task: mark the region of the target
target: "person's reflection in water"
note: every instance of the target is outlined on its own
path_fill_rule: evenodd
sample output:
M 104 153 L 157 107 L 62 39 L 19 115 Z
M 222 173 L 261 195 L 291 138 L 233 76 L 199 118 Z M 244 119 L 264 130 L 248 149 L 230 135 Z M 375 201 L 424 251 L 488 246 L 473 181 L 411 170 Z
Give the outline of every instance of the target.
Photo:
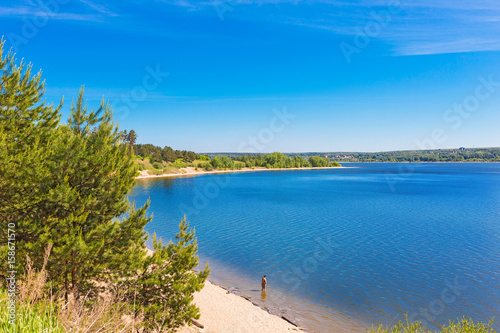
M 267 307 L 266 302 L 267 297 L 266 292 L 265 290 L 262 290 L 261 295 L 262 306 L 265 308 Z

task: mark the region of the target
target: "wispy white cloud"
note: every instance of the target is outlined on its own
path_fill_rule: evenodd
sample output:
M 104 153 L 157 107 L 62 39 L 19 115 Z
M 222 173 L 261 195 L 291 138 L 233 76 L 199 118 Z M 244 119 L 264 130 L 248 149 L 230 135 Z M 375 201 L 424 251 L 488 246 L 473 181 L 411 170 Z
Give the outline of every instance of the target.
M 489 40 L 478 38 L 471 38 L 467 39 L 439 42 L 426 42 L 416 43 L 412 45 L 401 45 L 398 50 L 399 55 L 425 55 L 451 53 L 462 53 L 484 51 L 491 51 L 500 50 L 500 40 Z
M 91 101 L 100 101 L 103 99 L 112 103 L 124 98 L 129 98 L 131 91 L 130 89 L 122 88 L 104 88 L 86 87 L 84 97 L 85 98 Z M 45 94 L 46 97 L 54 98 L 58 99 L 64 96 L 65 98 L 65 104 L 71 103 L 72 100 L 78 97 L 80 87 L 51 87 L 46 89 Z M 196 98 L 192 96 L 185 96 L 167 95 L 157 91 L 149 91 L 145 101 L 155 101 L 172 100 L 190 98 Z
M 7 17 L 11 18 L 16 17 L 26 18 L 35 17 L 41 17 L 41 16 L 56 20 L 88 21 L 102 21 L 104 17 L 108 16 L 111 17 L 117 15 L 105 7 L 97 4 L 89 0 L 79 0 L 79 2 L 90 9 L 92 11 L 67 11 L 68 8 L 62 5 L 54 6 L 45 6 L 43 2 L 37 1 L 25 0 L 22 4 L 14 7 L 0 6 L 0 17 Z M 73 6 L 76 3 L 72 3 Z
M 46 17 L 51 19 L 60 20 L 88 21 L 99 21 L 100 17 L 95 15 L 89 14 L 82 14 L 63 12 L 54 12 L 47 9 L 30 7 L 25 6 L 23 7 L 0 7 L 0 17 L 23 17 L 21 18 L 30 17 Z
M 392 1 L 384 0 L 374 0 L 346 1 L 324 0 L 214 0 L 208 1 L 186 0 L 162 0 L 162 2 L 172 5 L 191 8 L 200 8 L 222 4 L 226 4 L 234 6 L 243 5 L 266 5 L 270 4 L 274 5 L 285 4 L 300 5 L 304 4 L 307 5 L 322 4 L 334 6 L 346 6 L 367 7 L 386 6 Z M 400 1 L 400 5 L 406 7 L 421 7 L 434 8 L 471 10 L 476 9 L 500 9 L 500 3 L 496 0 L 462 0 L 458 1 L 454 0 L 413 0 L 409 1 Z
M 93 2 L 89 0 L 80 0 L 80 2 L 81 2 L 90 8 L 96 11 L 106 15 L 109 16 L 116 16 L 118 15 L 111 11 L 107 8 L 101 5 L 96 4 Z
M 374 38 L 389 45 L 388 51 L 392 55 L 415 55 L 500 50 L 500 0 L 399 0 L 400 13 L 392 16 L 389 24 Z M 354 2 L 321 0 L 219 0 L 198 2 L 193 0 L 163 0 L 167 4 L 189 8 L 191 10 L 207 10 L 209 6 L 226 4 L 233 9 L 226 14 L 236 19 L 249 20 L 270 20 L 268 15 L 255 15 L 255 11 L 244 11 L 251 7 L 268 5 L 296 5 L 300 11 L 300 6 L 304 6 L 304 11 L 297 14 L 297 11 L 287 11 L 283 7 L 277 6 L 272 16 L 274 22 L 327 31 L 339 35 L 356 35 L 368 23 L 374 20 L 371 14 L 388 6 L 390 0 L 362 0 Z

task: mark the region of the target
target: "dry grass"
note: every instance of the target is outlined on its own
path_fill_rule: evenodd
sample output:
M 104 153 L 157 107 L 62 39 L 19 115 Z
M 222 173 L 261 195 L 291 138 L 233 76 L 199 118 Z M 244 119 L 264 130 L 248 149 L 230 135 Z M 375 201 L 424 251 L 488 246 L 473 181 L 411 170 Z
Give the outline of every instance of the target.
M 50 255 L 51 245 L 46 250 L 42 267 L 40 271 L 35 270 L 32 260 L 28 257 L 24 275 L 18 281 L 18 293 L 16 311 L 16 328 L 6 321 L 7 315 L 0 315 L 0 332 L 25 332 L 30 333 L 46 332 L 61 333 L 65 332 L 86 333 L 111 332 L 136 332 L 141 323 L 140 318 L 134 318 L 131 306 L 117 292 L 110 290 L 101 294 L 95 299 L 88 298 L 88 294 L 84 297 L 77 301 L 70 295 L 66 303 L 62 292 L 53 292 L 52 288 L 47 285 L 47 275 L 46 266 Z M 1 292 L 1 303 L 8 301 L 6 292 Z M 2 306 L 2 312 L 6 312 L 6 306 Z

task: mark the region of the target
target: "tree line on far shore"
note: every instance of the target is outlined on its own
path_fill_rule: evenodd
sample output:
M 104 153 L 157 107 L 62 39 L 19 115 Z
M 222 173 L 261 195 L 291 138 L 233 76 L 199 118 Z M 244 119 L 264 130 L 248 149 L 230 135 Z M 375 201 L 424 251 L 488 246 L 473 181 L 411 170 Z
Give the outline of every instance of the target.
M 285 153 L 288 157 L 299 156 L 307 160 L 312 156 L 320 156 L 325 157 L 332 161 L 343 162 L 389 162 L 393 163 L 404 162 L 500 162 L 500 147 L 482 148 L 470 148 L 460 147 L 462 148 L 448 149 L 412 150 L 400 151 L 390 151 L 369 153 L 361 152 L 319 152 L 297 153 Z M 207 153 L 206 155 L 212 158 L 215 156 L 225 156 L 237 159 L 247 154 L 243 153 Z
M 487 162 L 500 162 L 500 148 L 470 148 L 460 147 L 462 148 L 448 149 L 416 150 L 400 151 L 392 151 L 371 153 L 351 152 L 334 153 L 330 152 L 324 153 L 304 153 L 299 155 L 306 158 L 310 156 L 318 155 L 326 156 L 331 160 L 335 160 L 345 162 L 389 162 L 393 163 L 402 162 Z
M 175 150 L 169 146 L 165 146 L 164 148 L 159 147 L 152 144 L 133 144 L 133 150 L 134 154 L 143 158 L 149 157 L 151 163 L 162 163 L 163 161 L 168 162 L 174 162 L 180 159 L 184 161 L 189 163 L 199 159 L 209 158 L 199 155 L 192 151 L 180 150 Z
M 208 170 L 212 169 L 240 169 L 244 167 L 248 168 L 261 167 L 270 169 L 279 168 L 295 168 L 318 167 L 341 167 L 337 162 L 330 162 L 327 158 L 316 156 L 312 156 L 307 159 L 297 156 L 290 157 L 280 152 L 275 152 L 270 154 L 263 154 L 254 156 L 250 155 L 245 155 L 234 158 L 230 158 L 226 156 L 216 156 L 211 159 L 209 164 L 204 168 Z
M 162 163 L 174 163 L 178 166 L 193 166 L 200 167 L 208 171 L 215 169 L 229 169 L 233 170 L 237 169 L 261 167 L 270 169 L 277 168 L 300 168 L 341 167 L 339 163 L 320 156 L 309 156 L 307 159 L 297 155 L 293 156 L 288 156 L 284 153 L 276 152 L 268 154 L 264 154 L 252 155 L 248 154 L 235 157 L 230 157 L 223 155 L 216 155 L 211 158 L 207 155 L 199 155 L 192 151 L 180 150 L 175 150 L 169 146 L 161 147 L 150 144 L 134 144 L 138 134 L 132 129 L 128 134 L 126 130 L 120 133 L 125 143 L 130 146 L 136 157 L 143 160 L 148 159 L 151 164 L 158 168 L 162 167 Z M 196 165 L 192 162 L 199 161 Z

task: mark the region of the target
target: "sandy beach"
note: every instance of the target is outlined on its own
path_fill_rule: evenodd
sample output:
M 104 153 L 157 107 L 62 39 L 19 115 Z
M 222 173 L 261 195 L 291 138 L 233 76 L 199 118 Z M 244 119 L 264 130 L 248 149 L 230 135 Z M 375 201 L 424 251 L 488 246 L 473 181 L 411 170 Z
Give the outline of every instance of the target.
M 203 329 L 193 325 L 180 328 L 176 333 L 192 333 L 196 332 L 215 333 L 242 333 L 297 332 L 302 330 L 279 317 L 271 314 L 242 297 L 229 293 L 224 289 L 207 281 L 204 288 L 201 291 L 194 294 L 194 302 L 200 309 L 201 316 L 198 322 L 203 325 Z
M 209 174 L 228 173 L 250 172 L 267 171 L 277 171 L 300 170 L 310 170 L 331 169 L 335 169 L 350 168 L 348 167 L 316 167 L 294 168 L 277 168 L 273 169 L 263 168 L 244 168 L 237 170 L 226 170 L 206 171 L 198 169 L 191 167 L 179 169 L 181 173 L 174 173 L 155 175 L 150 175 L 147 170 L 139 171 L 140 175 L 135 178 L 138 179 L 154 178 L 171 177 L 193 176 Z
M 203 290 L 194 293 L 194 302 L 200 310 L 200 318 L 196 322 L 202 326 L 202 328 L 195 325 L 187 325 L 178 329 L 176 333 L 245 333 L 294 332 L 303 331 L 303 329 L 292 324 L 284 319 L 272 314 L 257 306 L 248 300 L 240 296 L 233 294 L 222 288 L 206 280 Z M 149 256 L 154 252 L 150 249 L 145 249 Z

